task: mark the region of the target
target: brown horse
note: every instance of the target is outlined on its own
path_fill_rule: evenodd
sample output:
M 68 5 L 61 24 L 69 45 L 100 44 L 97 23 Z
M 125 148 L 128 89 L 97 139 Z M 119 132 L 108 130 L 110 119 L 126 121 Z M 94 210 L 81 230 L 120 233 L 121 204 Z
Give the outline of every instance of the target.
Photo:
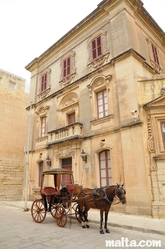
M 107 186 L 102 188 L 90 189 L 83 189 L 78 196 L 78 200 L 77 200 L 79 207 L 79 212 L 83 223 L 82 228 L 89 228 L 87 216 L 88 216 L 88 212 L 90 208 L 99 209 L 100 209 L 100 233 L 104 235 L 104 231 L 102 227 L 103 223 L 103 214 L 105 211 L 105 222 L 104 226 L 105 230 L 106 233 L 110 233 L 109 229 L 107 227 L 108 213 L 115 196 L 117 196 L 119 200 L 122 204 L 126 204 L 126 198 L 125 196 L 126 192 L 123 187 L 124 183 L 123 185 L 116 184 L 118 185 L 112 186 Z

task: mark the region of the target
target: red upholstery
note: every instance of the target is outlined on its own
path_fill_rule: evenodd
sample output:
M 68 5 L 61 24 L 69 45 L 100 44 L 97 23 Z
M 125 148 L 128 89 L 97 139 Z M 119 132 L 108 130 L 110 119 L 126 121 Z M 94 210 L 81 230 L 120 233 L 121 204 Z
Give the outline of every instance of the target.
M 52 195 L 57 194 L 57 190 L 55 188 L 51 187 L 45 187 L 42 191 L 43 194 L 46 195 L 48 202 L 50 202 L 50 199 Z
M 68 190 L 69 193 L 73 192 L 74 188 L 74 185 L 69 185 L 67 186 Z

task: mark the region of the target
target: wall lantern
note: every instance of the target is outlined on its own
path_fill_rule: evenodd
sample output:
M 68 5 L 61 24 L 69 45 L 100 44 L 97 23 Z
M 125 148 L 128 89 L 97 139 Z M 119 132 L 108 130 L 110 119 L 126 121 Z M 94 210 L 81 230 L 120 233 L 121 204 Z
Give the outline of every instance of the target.
M 87 163 L 87 155 L 83 149 L 82 150 L 80 155 L 83 161 Z
M 48 166 L 51 167 L 51 159 L 48 155 L 47 158 L 45 160 Z

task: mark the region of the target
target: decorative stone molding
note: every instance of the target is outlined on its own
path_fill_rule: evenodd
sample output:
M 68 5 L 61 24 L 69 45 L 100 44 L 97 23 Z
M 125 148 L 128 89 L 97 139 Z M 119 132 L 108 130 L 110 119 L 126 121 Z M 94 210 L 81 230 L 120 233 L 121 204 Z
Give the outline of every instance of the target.
M 88 51 L 89 55 L 88 59 L 88 63 L 87 65 L 89 69 L 89 71 L 92 71 L 107 63 L 109 60 L 110 52 L 107 42 L 107 30 L 103 29 L 99 31 L 89 38 L 89 39 L 87 43 Z M 92 39 L 98 36 L 99 35 L 101 35 L 102 41 L 102 49 L 103 55 L 97 59 L 93 61 L 92 59 L 91 50 L 91 43 Z
M 44 106 L 46 107 L 41 106 L 43 107 L 38 107 L 35 113 L 36 113 L 36 115 L 41 117 L 42 116 L 46 116 L 48 111 L 50 107 L 51 106 Z
M 160 94 L 163 96 L 165 96 L 165 87 L 163 87 L 162 89 L 161 87 Z
M 75 152 L 73 151 L 71 146 L 67 146 L 59 148 L 58 152 L 56 152 L 56 157 L 57 161 L 61 158 L 73 157 L 74 159 L 75 155 Z
M 154 143 L 154 138 L 153 138 L 151 126 L 150 122 L 150 118 L 148 115 L 148 148 L 150 153 L 154 153 L 155 152 Z

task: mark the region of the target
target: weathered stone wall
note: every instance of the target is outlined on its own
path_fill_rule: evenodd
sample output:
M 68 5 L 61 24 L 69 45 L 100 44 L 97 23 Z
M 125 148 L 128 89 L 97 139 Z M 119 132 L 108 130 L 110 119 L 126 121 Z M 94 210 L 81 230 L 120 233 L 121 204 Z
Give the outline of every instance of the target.
M 1 118 L 0 127 L 0 200 L 20 200 L 22 197 L 23 180 L 25 163 L 24 152 L 24 147 L 26 142 L 27 118 L 27 113 L 26 108 L 28 104 L 28 99 L 29 97 L 27 93 L 25 93 L 25 80 L 19 77 L 2 70 L 0 70 L 0 114 Z

